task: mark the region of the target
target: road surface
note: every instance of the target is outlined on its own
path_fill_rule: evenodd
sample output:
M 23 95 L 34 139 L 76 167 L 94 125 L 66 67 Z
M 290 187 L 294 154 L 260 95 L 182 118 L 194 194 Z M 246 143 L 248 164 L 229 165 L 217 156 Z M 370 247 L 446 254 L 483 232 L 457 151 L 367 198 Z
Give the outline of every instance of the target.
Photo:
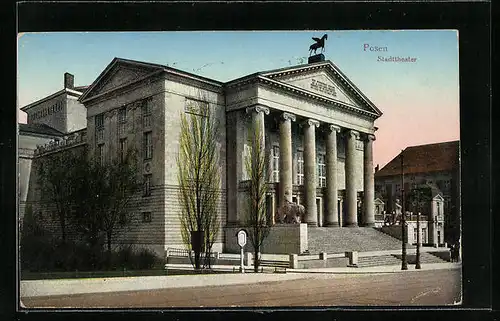
M 136 291 L 42 297 L 22 298 L 23 304 L 28 308 L 62 308 L 66 307 L 77 308 L 139 308 L 143 307 L 156 308 L 197 307 L 251 307 L 306 306 L 391 306 L 420 305 L 451 305 L 461 301 L 461 275 L 458 269 L 445 270 L 411 271 L 383 274 L 351 274 L 347 275 L 329 274 L 308 274 L 307 278 L 283 281 L 233 285 L 163 289 Z

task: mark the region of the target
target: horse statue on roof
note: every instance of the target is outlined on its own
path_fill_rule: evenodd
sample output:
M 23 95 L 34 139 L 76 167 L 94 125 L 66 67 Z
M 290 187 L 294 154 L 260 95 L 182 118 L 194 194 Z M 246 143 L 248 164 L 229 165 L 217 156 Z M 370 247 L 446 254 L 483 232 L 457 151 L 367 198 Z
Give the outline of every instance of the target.
M 314 37 L 311 38 L 315 41 L 315 43 L 311 45 L 309 50 L 310 52 L 310 56 L 312 53 L 313 50 L 315 55 L 316 54 L 316 50 L 320 48 L 322 53 L 324 50 L 325 40 L 327 40 L 328 36 L 329 35 L 325 34 L 320 38 Z

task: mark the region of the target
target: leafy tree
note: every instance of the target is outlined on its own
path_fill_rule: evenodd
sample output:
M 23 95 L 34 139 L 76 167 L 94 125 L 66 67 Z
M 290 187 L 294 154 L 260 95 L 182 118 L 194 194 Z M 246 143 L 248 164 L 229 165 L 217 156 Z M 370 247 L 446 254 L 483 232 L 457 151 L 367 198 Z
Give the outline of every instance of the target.
M 39 186 L 43 193 L 43 201 L 49 202 L 55 206 L 56 210 L 56 218 L 61 229 L 62 241 L 66 242 L 68 220 L 70 215 L 72 206 L 74 203 L 74 199 L 72 192 L 74 188 L 73 171 L 79 164 L 79 156 L 70 150 L 66 150 L 49 155 L 41 158 L 38 163 L 38 170 Z
M 115 159 L 109 162 L 101 163 L 92 159 L 83 160 L 74 177 L 77 184 L 75 196 L 76 205 L 76 213 L 73 217 L 73 222 L 82 234 L 86 236 L 91 247 L 99 247 L 102 236 L 106 238 L 107 250 L 111 252 L 112 239 L 125 227 L 132 222 L 132 215 L 129 209 L 129 203 L 135 193 L 140 186 L 136 179 L 137 165 L 136 157 L 137 151 L 130 149 L 123 160 Z
M 198 106 L 191 107 L 198 114 L 181 115 L 181 128 L 179 154 L 177 159 L 179 191 L 179 198 L 182 209 L 179 217 L 181 224 L 181 233 L 183 241 L 187 248 L 194 251 L 194 266 L 198 271 L 201 267 L 201 254 L 205 251 L 205 267 L 210 267 L 210 253 L 214 242 L 219 231 L 219 219 L 218 206 L 220 199 L 220 187 L 221 189 L 218 149 L 217 144 L 219 137 L 219 124 L 214 114 L 205 103 L 200 102 Z
M 101 229 L 106 235 L 108 252 L 110 252 L 112 240 L 115 236 L 127 226 L 131 224 L 133 218 L 132 213 L 129 209 L 130 200 L 140 187 L 140 185 L 136 178 L 137 174 L 137 152 L 131 148 L 127 153 L 123 160 L 115 160 L 111 163 L 106 165 L 105 171 L 105 183 L 103 184 L 104 190 L 102 194 L 105 201 L 102 216 L 102 224 Z
M 263 141 L 263 135 L 257 126 L 249 132 L 250 142 L 251 156 L 245 159 L 246 170 L 249 177 L 249 187 L 248 208 L 246 218 L 246 224 L 248 228 L 249 238 L 254 250 L 254 271 L 258 272 L 260 261 L 260 250 L 263 243 L 269 234 L 271 225 L 266 212 L 266 196 L 268 189 L 266 182 L 267 163 L 264 150 Z

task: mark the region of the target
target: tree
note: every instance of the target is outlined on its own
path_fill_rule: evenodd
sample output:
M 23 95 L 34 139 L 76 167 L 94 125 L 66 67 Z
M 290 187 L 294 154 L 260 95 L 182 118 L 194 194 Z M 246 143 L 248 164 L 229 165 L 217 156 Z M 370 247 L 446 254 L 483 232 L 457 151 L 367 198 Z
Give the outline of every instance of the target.
M 75 170 L 74 177 L 76 183 L 74 191 L 75 199 L 74 215 L 71 216 L 72 222 L 77 230 L 84 238 L 89 247 L 95 252 L 100 251 L 101 243 L 100 244 L 101 236 L 102 220 L 104 204 L 103 194 L 104 188 L 105 167 L 100 165 L 95 160 L 85 158 Z
M 102 194 L 104 198 L 104 206 L 101 218 L 102 220 L 101 230 L 105 233 L 107 241 L 107 250 L 111 253 L 111 248 L 112 240 L 121 230 L 132 222 L 132 214 L 129 208 L 130 201 L 140 186 L 136 178 L 137 168 L 137 152 L 131 148 L 127 153 L 123 160 L 119 160 L 115 159 L 112 163 L 104 165 L 105 181 L 103 185 L 104 189 Z
M 420 232 L 420 212 L 423 207 L 430 202 L 432 198 L 431 189 L 428 187 L 418 187 L 414 186 L 410 192 L 409 199 L 410 203 L 417 215 L 417 237 L 416 260 L 416 269 L 421 269 L 420 254 L 420 242 L 421 244 L 420 237 L 421 237 Z
M 69 150 L 66 150 L 46 156 L 40 159 L 38 169 L 38 175 L 40 188 L 43 192 L 43 200 L 52 203 L 56 209 L 56 218 L 61 229 L 62 241 L 66 242 L 67 226 L 72 206 L 74 203 L 73 195 L 71 193 L 74 187 L 73 171 L 79 162 L 79 157 Z
M 197 106 L 191 106 L 189 110 L 198 112 L 196 114 L 192 113 L 188 116 L 181 114 L 181 128 L 179 154 L 177 158 L 179 191 L 179 198 L 182 210 L 179 217 L 181 224 L 181 233 L 183 241 L 187 248 L 194 251 L 194 266 L 198 271 L 201 267 L 201 253 L 205 252 L 205 267 L 210 267 L 210 254 L 212 246 L 219 231 L 219 219 L 218 206 L 220 199 L 220 179 L 219 160 L 217 143 L 219 138 L 219 124 L 214 114 L 209 108 L 208 103 L 199 102 Z
M 247 157 L 245 161 L 246 170 L 249 178 L 249 189 L 248 206 L 246 218 L 246 224 L 248 228 L 249 239 L 254 249 L 254 271 L 258 272 L 260 261 L 260 252 L 262 244 L 269 234 L 271 225 L 268 219 L 266 203 L 266 196 L 268 189 L 266 182 L 267 164 L 263 143 L 263 134 L 256 125 L 252 127 L 249 133 L 250 141 L 251 156 Z
M 75 212 L 72 216 L 72 222 L 79 232 L 85 237 L 88 244 L 95 254 L 100 253 L 105 237 L 107 252 L 111 253 L 112 239 L 128 225 L 132 222 L 132 215 L 129 204 L 139 186 L 136 177 L 137 167 L 136 150 L 130 149 L 123 160 L 114 160 L 110 162 L 101 163 L 93 159 L 82 159 L 80 165 L 76 168 L 73 178 L 76 183 L 74 190 Z

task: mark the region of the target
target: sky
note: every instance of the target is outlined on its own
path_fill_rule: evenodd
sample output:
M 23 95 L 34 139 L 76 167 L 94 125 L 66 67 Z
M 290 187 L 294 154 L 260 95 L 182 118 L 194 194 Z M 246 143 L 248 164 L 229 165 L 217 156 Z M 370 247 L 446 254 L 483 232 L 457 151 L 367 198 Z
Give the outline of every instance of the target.
M 68 72 L 75 76 L 75 86 L 90 85 L 115 57 L 162 64 L 224 82 L 256 72 L 308 63 L 309 45 L 315 42 L 311 38 L 327 34 L 324 56 L 330 60 L 384 113 L 375 123 L 378 128 L 374 145 L 374 166 L 379 164 L 381 168 L 408 146 L 459 140 L 459 81 L 458 32 L 454 30 L 362 31 L 321 31 L 260 32 L 249 31 L 211 32 L 82 32 L 28 33 L 18 35 L 18 108 L 45 97 L 63 88 L 63 73 Z M 392 57 L 417 58 L 412 62 L 379 61 L 379 56 L 386 58 Z M 18 122 L 26 123 L 26 114 L 19 110 Z

